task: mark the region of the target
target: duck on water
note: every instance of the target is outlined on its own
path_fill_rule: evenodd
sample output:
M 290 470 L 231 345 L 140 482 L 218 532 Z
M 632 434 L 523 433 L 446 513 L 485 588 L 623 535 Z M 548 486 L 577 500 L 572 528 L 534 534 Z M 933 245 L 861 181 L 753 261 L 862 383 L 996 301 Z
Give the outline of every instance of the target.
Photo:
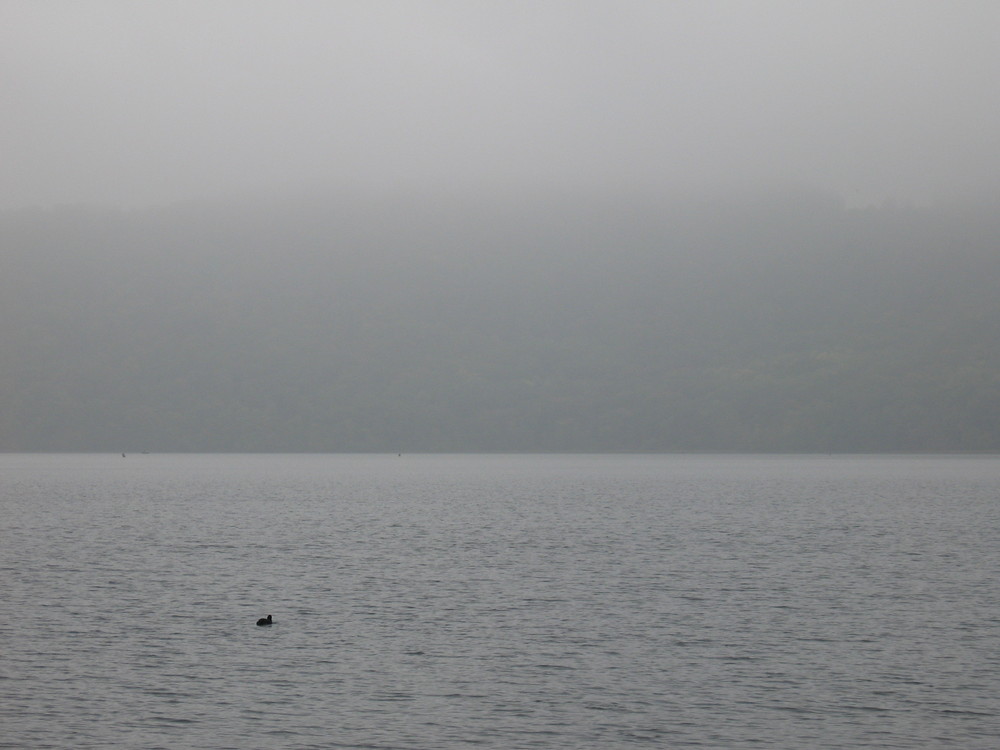
M 256 622 L 257 626 L 268 626 L 272 625 L 272 617 L 269 613 L 265 618 L 261 618 Z

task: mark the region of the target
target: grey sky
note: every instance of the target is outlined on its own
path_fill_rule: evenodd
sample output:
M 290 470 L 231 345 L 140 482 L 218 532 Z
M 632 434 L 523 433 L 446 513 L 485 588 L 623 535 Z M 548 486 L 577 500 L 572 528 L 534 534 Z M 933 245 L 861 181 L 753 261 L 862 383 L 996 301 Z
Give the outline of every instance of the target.
M 994 0 L 779 0 L 751 2 L 621 0 L 380 2 L 262 1 L 0 0 L 0 156 L 0 208 L 73 202 L 137 205 L 245 191 L 310 186 L 595 186 L 684 189 L 796 182 L 834 189 L 852 202 L 897 198 L 920 201 L 993 186 L 1000 169 L 1000 4 Z

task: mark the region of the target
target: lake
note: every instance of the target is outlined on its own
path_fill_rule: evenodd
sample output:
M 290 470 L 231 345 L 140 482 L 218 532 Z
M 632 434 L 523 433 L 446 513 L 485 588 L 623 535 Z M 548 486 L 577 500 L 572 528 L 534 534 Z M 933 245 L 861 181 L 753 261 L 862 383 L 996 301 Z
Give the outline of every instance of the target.
M 0 631 L 0 748 L 614 748 L 623 747 L 784 748 L 996 748 L 1000 734 L 1000 457 L 988 456 L 368 455 L 150 455 L 0 454 L 0 588 L 4 609 Z M 271 613 L 272 627 L 254 625 Z

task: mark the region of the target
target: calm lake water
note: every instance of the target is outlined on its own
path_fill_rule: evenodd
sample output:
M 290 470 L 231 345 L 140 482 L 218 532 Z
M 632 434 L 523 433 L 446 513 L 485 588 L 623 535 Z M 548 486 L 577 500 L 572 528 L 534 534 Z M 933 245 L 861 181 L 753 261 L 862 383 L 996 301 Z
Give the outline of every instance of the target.
M 614 748 L 623 747 L 788 748 L 996 748 L 1000 742 L 1000 457 L 985 457 L 189 455 L 0 455 L 0 748 Z M 268 613 L 274 626 L 255 626 Z

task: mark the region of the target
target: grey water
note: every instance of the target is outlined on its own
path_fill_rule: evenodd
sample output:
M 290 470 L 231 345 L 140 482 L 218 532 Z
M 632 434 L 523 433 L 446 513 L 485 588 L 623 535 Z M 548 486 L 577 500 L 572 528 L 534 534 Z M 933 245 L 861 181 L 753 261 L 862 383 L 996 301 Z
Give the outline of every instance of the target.
M 4 455 L 0 465 L 0 748 L 593 748 L 662 747 L 747 748 L 996 748 L 1000 742 L 1000 457 L 903 456 L 413 455 Z M 274 625 L 255 626 L 268 613 Z

